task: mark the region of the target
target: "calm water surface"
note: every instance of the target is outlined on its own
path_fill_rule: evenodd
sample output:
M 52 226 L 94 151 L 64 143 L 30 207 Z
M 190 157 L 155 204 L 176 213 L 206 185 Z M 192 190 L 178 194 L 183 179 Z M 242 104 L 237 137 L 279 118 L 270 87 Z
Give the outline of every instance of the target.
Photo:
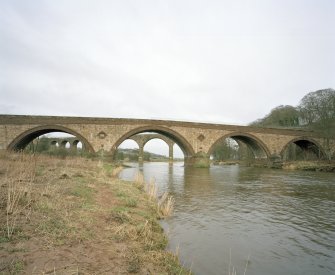
M 134 168 L 127 168 L 120 175 L 123 179 L 132 180 L 139 169 L 143 171 L 146 179 L 155 178 L 161 192 L 167 191 L 173 195 L 176 201 L 174 215 L 162 223 L 169 237 L 169 249 L 175 251 L 179 245 L 180 260 L 196 274 L 228 274 L 229 266 L 237 268 L 237 274 L 243 274 L 247 262 L 247 274 L 335 274 L 335 174 L 322 173 L 274 170 L 236 166 L 214 166 L 209 169 L 195 169 L 183 167 L 183 162 L 172 165 L 165 163 L 145 163 L 142 167 L 133 162 Z

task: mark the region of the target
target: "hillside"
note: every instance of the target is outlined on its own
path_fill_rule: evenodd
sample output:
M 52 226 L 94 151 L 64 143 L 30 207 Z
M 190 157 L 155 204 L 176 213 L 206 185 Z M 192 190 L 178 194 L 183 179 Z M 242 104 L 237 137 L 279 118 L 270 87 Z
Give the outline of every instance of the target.
M 119 149 L 117 150 L 116 159 L 118 160 L 122 160 L 137 161 L 139 156 L 139 149 Z M 166 156 L 149 152 L 148 151 L 144 151 L 143 158 L 144 161 L 166 161 L 170 159 Z

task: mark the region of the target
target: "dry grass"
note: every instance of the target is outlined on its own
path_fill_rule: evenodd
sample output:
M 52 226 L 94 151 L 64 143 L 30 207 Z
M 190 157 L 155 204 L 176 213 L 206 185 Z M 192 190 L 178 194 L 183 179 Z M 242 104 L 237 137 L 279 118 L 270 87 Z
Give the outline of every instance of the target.
M 4 163 L 5 171 L 4 177 L 1 186 L 1 199 L 5 198 L 6 210 L 6 226 L 7 238 L 10 239 L 13 234 L 19 217 L 22 216 L 28 219 L 30 212 L 30 208 L 32 204 L 32 198 L 31 194 L 32 186 L 35 178 L 36 168 L 36 159 L 34 156 L 18 155 L 14 161 L 8 161 Z
M 164 200 L 159 205 L 159 210 L 162 216 L 164 217 L 168 217 L 172 215 L 173 214 L 174 204 L 174 198 L 171 196 L 166 195 Z M 165 194 L 167 194 L 166 192 Z
M 151 178 L 149 182 L 147 184 L 144 179 L 143 173 L 139 172 L 138 172 L 135 177 L 134 181 L 136 186 L 140 189 L 144 189 L 148 196 L 149 200 L 151 200 L 156 205 L 157 213 L 160 218 L 170 217 L 173 213 L 174 205 L 174 199 L 171 195 L 170 197 L 166 191 L 158 200 L 158 189 L 155 180 L 155 178 Z
M 145 182 L 143 173 L 141 173 L 140 171 L 135 175 L 134 182 L 135 185 L 138 189 L 143 190 L 145 186 Z
M 178 264 L 178 258 L 165 250 L 167 240 L 157 220 L 161 215 L 157 204 L 164 205 L 163 201 L 156 198 L 155 186 L 151 188 L 152 199 L 144 192 L 145 184 L 143 175 L 138 175 L 137 181 L 132 184 L 115 179 L 119 169 L 101 162 L 72 157 L 64 159 L 53 158 L 46 156 L 31 156 L 10 154 L 0 156 L 0 191 L 1 201 L 0 224 L 5 225 L 0 240 L 0 274 L 15 274 L 21 272 L 28 274 L 44 274 L 48 272 L 62 274 L 70 271 L 70 267 L 77 267 L 73 274 L 123 274 L 133 272 L 144 274 L 189 274 Z M 168 201 L 167 194 L 164 200 Z
M 123 167 L 121 166 L 117 166 L 119 167 L 115 167 L 112 171 L 112 176 L 114 177 L 118 177 L 118 176 L 121 172 L 123 169 Z
M 149 183 L 146 184 L 145 189 L 146 192 L 150 200 L 154 201 L 157 200 L 157 190 L 158 192 L 157 186 L 155 180 L 155 178 L 151 178 L 149 182 Z

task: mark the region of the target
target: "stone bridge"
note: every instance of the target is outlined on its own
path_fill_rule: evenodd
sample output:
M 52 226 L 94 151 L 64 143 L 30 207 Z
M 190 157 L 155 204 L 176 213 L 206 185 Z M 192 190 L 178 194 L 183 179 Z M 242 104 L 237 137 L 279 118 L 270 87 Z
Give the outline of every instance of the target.
M 310 151 L 320 158 L 329 159 L 333 157 L 335 149 L 335 138 L 327 140 L 315 132 L 300 130 L 268 128 L 215 124 L 158 120 L 131 119 L 76 117 L 36 116 L 4 115 L 0 115 L 0 150 L 20 150 L 26 147 L 32 140 L 41 135 L 53 132 L 62 132 L 74 135 L 82 143 L 84 148 L 91 152 L 103 152 L 112 156 L 123 141 L 130 138 L 136 139 L 135 135 L 147 132 L 160 134 L 179 145 L 184 154 L 185 165 L 208 166 L 210 157 L 216 144 L 228 137 L 245 144 L 250 148 L 257 159 L 272 160 L 284 159 L 286 150 L 290 144 L 294 143 L 305 151 Z

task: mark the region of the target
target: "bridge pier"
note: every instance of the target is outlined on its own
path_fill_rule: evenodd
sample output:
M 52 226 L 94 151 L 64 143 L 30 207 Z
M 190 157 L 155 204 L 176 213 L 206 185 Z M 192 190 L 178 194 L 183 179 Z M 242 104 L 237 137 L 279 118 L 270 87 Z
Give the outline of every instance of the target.
M 173 161 L 173 147 L 174 143 L 170 143 L 169 146 L 169 163 L 172 163 Z
M 271 155 L 268 160 L 268 165 L 266 165 L 270 168 L 281 168 L 283 164 L 283 159 L 281 155 L 275 153 Z
M 191 166 L 197 168 L 206 168 L 210 167 L 210 157 L 206 154 L 202 152 L 199 152 L 194 155 L 189 157 L 185 157 L 184 162 L 186 166 Z
M 138 143 L 139 149 L 138 162 L 142 163 L 144 160 L 144 144 L 142 143 Z

